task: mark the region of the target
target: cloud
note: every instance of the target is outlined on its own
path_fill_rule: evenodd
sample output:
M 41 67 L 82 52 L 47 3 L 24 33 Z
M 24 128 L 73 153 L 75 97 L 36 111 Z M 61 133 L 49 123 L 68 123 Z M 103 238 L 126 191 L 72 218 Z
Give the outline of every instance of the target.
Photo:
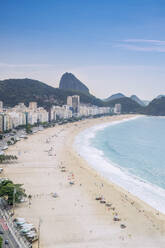
M 165 45 L 165 41 L 158 40 L 154 40 L 140 39 L 126 39 L 128 40 L 123 40 L 123 42 L 130 43 L 149 43 L 157 45 Z
M 114 47 L 117 47 L 129 50 L 135 51 L 152 52 L 165 52 L 165 41 L 157 40 L 138 39 L 127 39 L 125 40 L 121 40 L 119 44 L 115 44 Z
M 0 67 L 15 68 L 15 67 L 18 68 L 27 67 L 25 68 L 30 68 L 45 67 L 53 67 L 56 65 L 50 64 L 12 64 L 4 63 L 0 63 Z

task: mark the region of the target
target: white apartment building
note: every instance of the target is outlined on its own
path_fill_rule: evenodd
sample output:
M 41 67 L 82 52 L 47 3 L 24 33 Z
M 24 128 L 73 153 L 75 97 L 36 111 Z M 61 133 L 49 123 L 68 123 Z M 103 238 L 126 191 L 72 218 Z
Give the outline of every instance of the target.
M 15 111 L 11 111 L 7 113 L 9 114 L 8 115 L 11 117 L 12 121 L 12 127 L 14 128 L 21 125 L 26 125 L 26 116 L 25 112 Z
M 37 108 L 37 110 L 38 118 L 37 116 L 38 122 L 43 123 L 44 122 L 48 122 L 49 120 L 49 114 L 48 113 L 44 108 L 40 107 L 41 108 Z
M 71 111 L 69 106 L 67 105 L 63 105 L 62 107 L 63 111 L 64 119 L 67 119 L 72 118 L 72 111 Z
M 0 131 L 2 134 L 3 130 L 3 114 L 0 114 Z
M 68 119 L 72 117 L 72 111 L 71 111 L 69 106 L 67 105 L 63 105 L 62 107 L 58 106 L 53 106 L 51 109 L 51 121 L 54 121 L 58 119 Z
M 119 114 L 121 113 L 121 104 L 115 104 L 114 111 L 114 113 Z
M 36 123 L 37 123 L 38 119 L 38 113 L 33 111 L 30 111 L 30 109 L 27 113 L 27 123 L 33 125 Z
M 80 105 L 79 110 L 79 116 L 81 117 L 82 116 L 87 117 L 85 116 L 89 116 L 89 107 L 88 107 L 85 105 Z
M 0 112 L 4 111 L 3 110 L 3 101 L 0 101 Z
M 1 113 L 0 116 L 0 132 L 2 132 L 12 129 L 12 119 L 9 115 L 5 113 Z
M 52 106 L 51 110 L 50 111 L 50 121 L 55 121 L 56 119 L 56 111 L 55 107 L 57 106 Z
M 78 95 L 74 95 L 72 96 L 68 96 L 67 99 L 67 105 L 72 109 L 73 113 L 78 113 L 79 112 L 80 100 L 80 96 Z
M 9 116 L 11 115 L 5 114 L 3 116 L 3 129 L 4 131 L 11 130 L 13 127 L 12 122 L 12 118 Z
M 100 107 L 94 106 L 80 105 L 79 110 L 79 114 L 80 118 L 82 116 L 94 116 L 102 114 L 107 114 L 111 113 L 112 109 L 113 108 L 107 107 Z
M 29 107 L 26 107 L 24 103 L 19 103 L 19 104 L 12 108 L 7 109 L 3 109 L 3 102 L 0 101 L 0 110 L 2 110 L 2 112 L 0 112 L 0 131 L 2 132 L 16 127 L 21 125 L 25 125 L 28 123 L 32 125 L 36 123 L 41 123 L 48 122 L 49 120 L 49 114 L 45 109 L 41 107 L 37 108 L 37 103 L 35 102 L 31 102 L 29 103 Z M 117 104 L 116 103 L 115 108 L 105 107 L 89 106 L 84 104 L 80 104 L 80 97 L 76 95 L 72 96 L 68 96 L 67 99 L 67 105 L 59 106 L 52 106 L 52 107 L 50 111 L 50 121 L 55 121 L 58 119 L 69 119 L 73 117 L 71 116 L 84 117 L 93 116 L 107 114 L 112 113 L 114 112 L 119 114 L 121 111 L 121 104 Z

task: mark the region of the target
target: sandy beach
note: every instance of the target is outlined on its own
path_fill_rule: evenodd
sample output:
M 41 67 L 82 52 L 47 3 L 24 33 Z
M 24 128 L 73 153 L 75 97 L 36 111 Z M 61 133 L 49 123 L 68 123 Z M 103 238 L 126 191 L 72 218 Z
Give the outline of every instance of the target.
M 9 148 L 7 153 L 17 155 L 19 160 L 15 163 L 3 164 L 4 170 L 3 176 L 8 177 L 16 183 L 22 183 L 28 195 L 33 195 L 30 206 L 28 201 L 16 207 L 15 212 L 15 217 L 24 217 L 27 221 L 33 223 L 38 229 L 39 219 L 41 219 L 40 236 L 40 248 L 110 248 L 126 247 L 147 248 L 165 248 L 165 216 L 149 206 L 123 189 L 107 181 L 103 178 L 88 165 L 86 161 L 77 154 L 73 148 L 73 144 L 75 137 L 80 131 L 97 124 L 119 120 L 130 117 L 131 115 L 107 117 L 96 119 L 90 119 L 70 124 L 63 125 L 52 128 L 46 129 L 28 137 L 28 140 L 22 140 Z M 94 199 L 102 195 L 105 199 L 110 205 L 108 206 Z M 115 215 L 119 217 L 120 221 L 113 221 Z M 59 197 L 53 198 L 52 193 L 57 193 Z M 38 247 L 36 242 L 33 247 Z M 74 181 L 74 185 L 69 184 Z M 121 228 L 122 223 L 125 228 Z

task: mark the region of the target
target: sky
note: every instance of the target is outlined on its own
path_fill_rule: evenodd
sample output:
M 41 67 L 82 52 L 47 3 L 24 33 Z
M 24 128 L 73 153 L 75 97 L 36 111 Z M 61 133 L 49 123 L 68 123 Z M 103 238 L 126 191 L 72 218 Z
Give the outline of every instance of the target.
M 113 94 L 120 92 L 128 96 L 134 94 L 138 95 L 141 99 L 150 100 L 161 94 L 165 94 L 165 14 L 165 0 L 13 0 L 2 0 L 0 3 L 0 80 L 11 78 L 30 78 L 42 81 L 54 87 L 58 87 L 60 78 L 64 72 L 71 72 L 84 83 L 89 88 L 91 93 L 100 98 L 105 98 Z

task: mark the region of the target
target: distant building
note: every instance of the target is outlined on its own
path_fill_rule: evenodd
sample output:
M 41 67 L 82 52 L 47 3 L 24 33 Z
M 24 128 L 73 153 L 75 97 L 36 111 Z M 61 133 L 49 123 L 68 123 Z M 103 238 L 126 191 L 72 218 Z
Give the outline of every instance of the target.
M 121 113 L 121 104 L 115 104 L 114 111 L 114 113 L 119 114 Z
M 29 105 L 29 109 L 34 111 L 37 110 L 37 102 L 30 102 Z

